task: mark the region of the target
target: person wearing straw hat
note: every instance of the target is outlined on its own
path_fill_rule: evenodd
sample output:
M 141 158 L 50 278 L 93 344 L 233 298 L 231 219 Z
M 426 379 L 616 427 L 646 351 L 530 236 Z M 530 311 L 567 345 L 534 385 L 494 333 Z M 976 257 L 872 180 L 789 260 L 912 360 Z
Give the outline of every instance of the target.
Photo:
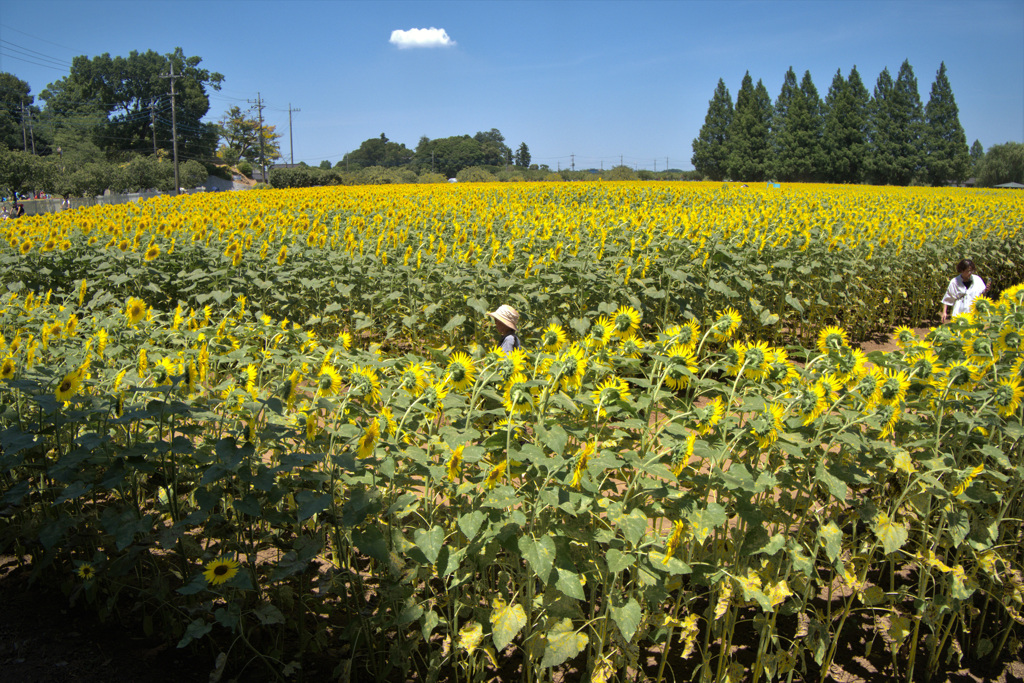
M 486 314 L 494 320 L 497 336 L 501 339 L 500 346 L 503 352 L 508 353 L 517 348 L 521 348 L 521 344 L 520 340 L 516 334 L 519 320 L 519 314 L 516 310 L 507 304 L 503 304 L 494 311 Z

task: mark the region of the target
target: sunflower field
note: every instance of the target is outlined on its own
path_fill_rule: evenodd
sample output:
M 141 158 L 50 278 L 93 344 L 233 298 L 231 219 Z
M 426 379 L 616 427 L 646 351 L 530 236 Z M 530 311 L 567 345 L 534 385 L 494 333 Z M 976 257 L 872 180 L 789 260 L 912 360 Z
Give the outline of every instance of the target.
M 290 680 L 325 664 L 341 680 L 491 680 L 500 672 L 519 680 L 828 680 L 837 655 L 859 647 L 897 679 L 929 679 L 958 664 L 1019 658 L 1024 610 L 1022 531 L 1024 361 L 1023 204 L 1015 193 L 797 186 L 776 190 L 705 184 L 582 183 L 520 186 L 329 188 L 167 198 L 0 223 L 4 292 L 0 297 L 0 551 L 99 611 L 210 654 L 212 674 Z M 970 313 L 919 337 L 911 327 L 933 318 L 956 260 L 973 257 L 991 292 Z M 522 312 L 524 350 L 495 349 L 484 313 L 508 302 Z M 856 342 L 894 329 L 897 351 L 864 353 Z

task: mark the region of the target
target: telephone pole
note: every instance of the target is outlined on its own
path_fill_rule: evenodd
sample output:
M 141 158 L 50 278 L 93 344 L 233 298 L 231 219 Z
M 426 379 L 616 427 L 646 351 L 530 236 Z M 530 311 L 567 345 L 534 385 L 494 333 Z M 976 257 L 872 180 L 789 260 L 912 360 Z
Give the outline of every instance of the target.
M 289 133 L 290 155 L 290 161 L 291 165 L 294 165 L 294 158 L 292 130 L 292 112 L 300 112 L 301 110 L 297 108 L 292 108 L 289 102 Z
M 174 65 L 173 60 L 170 60 L 170 65 L 169 74 L 165 74 L 160 77 L 170 79 L 170 86 L 172 114 L 172 140 L 173 152 L 174 174 L 174 195 L 180 195 L 180 185 L 178 161 L 178 152 L 176 126 L 176 105 L 175 80 L 183 76 L 174 74 Z
M 267 183 L 267 178 L 266 161 L 264 147 L 263 120 L 262 112 L 265 105 L 263 105 L 260 92 L 258 91 L 256 101 L 248 100 L 249 104 L 255 104 L 258 112 L 259 120 L 259 131 L 260 151 L 262 175 L 262 182 Z
M 574 154 L 572 154 L 570 155 L 571 159 L 571 170 L 574 171 L 575 171 Z
M 151 116 L 151 128 L 152 132 L 153 144 L 154 156 L 158 155 L 157 154 L 156 130 L 155 123 L 156 123 L 155 116 L 155 98 L 151 98 L 149 105 L 150 112 Z

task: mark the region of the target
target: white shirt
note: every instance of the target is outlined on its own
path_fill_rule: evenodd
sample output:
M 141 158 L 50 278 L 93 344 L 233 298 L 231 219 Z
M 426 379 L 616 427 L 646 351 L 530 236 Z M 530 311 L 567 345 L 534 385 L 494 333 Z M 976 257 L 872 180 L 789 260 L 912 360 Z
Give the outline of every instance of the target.
M 986 286 L 982 279 L 976 274 L 971 277 L 970 287 L 965 287 L 962 277 L 958 275 L 952 279 L 942 300 L 943 305 L 952 305 L 952 317 L 969 312 L 975 299 L 984 293 Z

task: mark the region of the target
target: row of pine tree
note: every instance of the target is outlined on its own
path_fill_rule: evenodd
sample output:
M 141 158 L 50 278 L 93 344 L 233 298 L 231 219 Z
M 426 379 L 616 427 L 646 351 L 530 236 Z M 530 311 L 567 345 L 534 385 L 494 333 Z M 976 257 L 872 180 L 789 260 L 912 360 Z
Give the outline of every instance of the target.
M 921 182 L 937 185 L 965 181 L 972 166 L 968 148 L 944 62 L 938 70 L 927 105 L 922 106 L 912 65 L 904 61 L 894 82 L 887 68 L 880 74 L 870 96 L 855 66 L 846 78 L 838 70 L 823 102 L 808 71 L 799 83 L 792 67 L 787 72 L 779 95 L 774 104 L 760 79 L 755 86 L 748 71 L 744 77 L 734 105 L 725 83 L 720 78 L 698 137 L 694 140 L 692 162 L 696 170 L 711 180 L 859 183 L 899 185 Z

